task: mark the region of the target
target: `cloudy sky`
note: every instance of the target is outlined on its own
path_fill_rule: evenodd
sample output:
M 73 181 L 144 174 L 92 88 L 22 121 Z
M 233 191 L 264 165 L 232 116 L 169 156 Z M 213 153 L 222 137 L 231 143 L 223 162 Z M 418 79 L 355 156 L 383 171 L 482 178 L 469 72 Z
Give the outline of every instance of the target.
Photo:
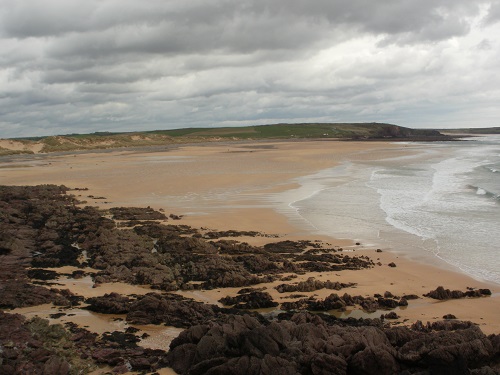
M 35 135 L 163 129 L 186 127 L 236 126 L 288 122 L 388 122 L 411 127 L 475 127 L 500 126 L 500 0 L 241 0 L 0 0 L 0 138 Z

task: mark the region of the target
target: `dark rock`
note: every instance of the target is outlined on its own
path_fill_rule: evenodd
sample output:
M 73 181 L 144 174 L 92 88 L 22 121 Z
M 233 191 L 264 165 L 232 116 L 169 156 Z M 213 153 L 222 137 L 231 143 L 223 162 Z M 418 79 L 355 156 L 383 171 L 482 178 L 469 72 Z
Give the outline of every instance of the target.
M 261 288 L 245 288 L 241 289 L 236 293 L 239 294 L 245 294 L 250 293 L 256 291 L 262 291 L 266 289 L 267 288 L 263 287 Z
M 147 324 L 163 324 L 171 326 L 183 328 L 198 324 L 202 324 L 214 319 L 217 315 L 220 309 L 216 306 L 185 299 L 180 296 L 171 294 L 161 295 L 154 293 L 150 293 L 141 297 L 130 304 L 127 319 L 129 323 L 142 325 Z
M 86 303 L 90 305 L 86 307 L 89 310 L 105 314 L 125 314 L 129 312 L 129 307 L 132 301 L 129 297 L 120 295 L 120 294 L 114 292 L 100 297 L 93 297 L 86 300 Z
M 244 294 L 239 294 L 235 297 L 230 297 L 228 296 L 220 299 L 219 302 L 225 305 L 235 305 L 232 307 L 239 309 L 257 309 L 275 307 L 279 305 L 278 303 L 274 302 L 270 294 L 266 292 L 254 291 Z
M 116 207 L 110 209 L 110 212 L 116 220 L 163 220 L 167 218 L 166 215 L 149 207 L 145 208 L 133 207 Z
M 399 304 L 398 305 L 398 301 L 395 300 L 390 298 L 378 298 L 377 301 L 380 307 L 388 309 L 392 309 L 396 308 Z
M 398 305 L 399 306 L 408 306 L 408 302 L 406 297 L 403 297 L 399 300 Z
M 112 346 L 117 346 L 121 348 L 137 348 L 137 343 L 141 340 L 132 333 L 126 332 L 115 331 L 110 333 L 104 333 L 102 336 L 102 340 L 107 341 L 112 343 Z
M 58 278 L 58 273 L 54 271 L 50 270 L 38 269 L 34 268 L 36 269 L 31 269 L 27 271 L 27 276 L 32 279 L 45 280 L 53 280 Z
M 396 264 L 393 262 L 392 262 L 387 265 L 390 267 L 396 267 Z
M 470 290 L 464 292 L 457 290 L 452 291 L 441 286 L 440 286 L 435 290 L 423 295 L 430 298 L 441 300 L 458 299 L 468 297 L 475 297 L 490 296 L 492 292 L 488 289 Z
M 51 356 L 45 363 L 43 367 L 43 374 L 58 375 L 65 375 L 69 374 L 70 367 L 69 363 L 65 360 L 56 356 Z
M 74 279 L 79 279 L 83 278 L 86 274 L 84 271 L 80 270 L 77 270 L 72 272 L 71 277 Z
M 330 325 L 318 315 L 295 314 L 284 320 L 264 325 L 249 317 L 230 317 L 226 322 L 194 327 L 185 331 L 171 343 L 168 359 L 174 370 L 181 374 L 195 374 L 242 373 L 259 374 L 264 373 L 351 374 L 437 373 L 467 373 L 492 365 L 499 352 L 493 345 L 491 340 L 473 326 L 461 329 L 451 325 L 440 331 L 418 332 L 405 327 L 399 327 L 383 330 L 372 327 L 345 327 L 334 324 Z
M 491 296 L 492 294 L 491 290 L 489 289 L 479 289 L 480 294 L 484 296 Z
M 400 366 L 394 357 L 394 354 L 387 348 L 383 348 L 375 345 L 373 346 L 367 347 L 362 350 L 355 353 L 350 360 L 348 364 L 348 373 L 357 374 L 388 374 L 386 375 L 394 374 L 399 372 Z
M 388 313 L 384 315 L 383 315 L 385 319 L 398 319 L 399 317 L 395 312 L 392 312 Z
M 310 245 L 314 245 L 309 241 L 292 241 L 286 240 L 288 241 L 283 241 L 272 243 L 266 244 L 264 247 L 265 250 L 272 253 L 301 253 Z
M 36 317 L 27 321 L 23 316 L 16 314 L 10 314 L 0 311 L 0 374 L 52 374 L 61 375 L 69 374 L 70 368 L 77 372 L 92 365 L 87 361 L 75 357 L 74 353 L 79 350 L 69 338 L 69 333 L 60 325 L 49 325 L 48 321 Z
M 51 314 L 48 316 L 52 319 L 58 319 L 63 316 L 68 315 L 65 313 L 53 313 L 55 314 Z
M 356 285 L 356 283 L 344 283 L 327 281 L 323 282 L 324 281 L 315 280 L 312 276 L 305 281 L 300 282 L 296 284 L 280 284 L 274 288 L 280 293 L 291 292 L 309 292 L 322 289 L 327 289 L 340 290 L 343 288 L 351 287 Z
M 449 320 L 450 319 L 457 319 L 455 315 L 451 314 L 447 314 L 443 316 L 443 319 Z
M 360 305 L 363 309 L 364 310 L 370 313 L 373 312 L 377 311 L 379 309 L 379 305 L 377 301 L 372 298 L 368 298 L 361 300 Z
M 53 303 L 60 306 L 72 306 L 72 301 L 62 294 L 56 289 L 48 289 L 43 287 L 15 281 L 9 281 L 0 286 L 0 308 L 9 309 L 21 307 L 34 306 L 49 303 Z

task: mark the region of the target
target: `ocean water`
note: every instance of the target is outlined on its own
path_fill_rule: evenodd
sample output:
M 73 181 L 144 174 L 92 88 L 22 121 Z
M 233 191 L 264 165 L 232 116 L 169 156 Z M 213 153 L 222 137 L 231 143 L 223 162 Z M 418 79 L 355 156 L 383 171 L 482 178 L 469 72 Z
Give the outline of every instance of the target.
M 337 167 L 298 179 L 301 188 L 283 194 L 279 199 L 287 205 L 282 205 L 282 211 L 298 222 L 318 232 L 340 238 L 354 239 L 369 247 L 380 247 L 401 253 L 410 258 L 436 263 L 468 274 L 475 278 L 500 284 L 500 136 L 475 137 L 462 142 L 439 142 L 399 145 L 409 151 L 400 156 L 388 158 L 366 155 L 357 161 L 345 162 Z

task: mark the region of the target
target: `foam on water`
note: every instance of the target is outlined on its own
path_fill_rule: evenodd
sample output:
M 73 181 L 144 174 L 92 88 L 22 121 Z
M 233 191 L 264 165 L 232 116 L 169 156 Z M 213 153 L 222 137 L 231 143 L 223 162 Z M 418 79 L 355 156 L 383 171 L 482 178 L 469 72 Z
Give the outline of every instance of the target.
M 494 171 L 500 170 L 500 158 L 497 153 L 500 146 L 500 137 L 486 137 L 477 140 L 465 142 L 420 144 L 411 148 L 422 152 L 414 157 L 404 157 L 375 161 L 351 163 L 299 180 L 302 186 L 299 190 L 310 194 L 294 195 L 299 199 L 288 200 L 296 215 L 305 220 L 319 231 L 340 238 L 360 239 L 364 242 L 376 243 L 405 253 L 414 258 L 429 258 L 436 257 L 476 278 L 500 283 L 500 250 L 497 246 L 500 242 L 500 175 Z

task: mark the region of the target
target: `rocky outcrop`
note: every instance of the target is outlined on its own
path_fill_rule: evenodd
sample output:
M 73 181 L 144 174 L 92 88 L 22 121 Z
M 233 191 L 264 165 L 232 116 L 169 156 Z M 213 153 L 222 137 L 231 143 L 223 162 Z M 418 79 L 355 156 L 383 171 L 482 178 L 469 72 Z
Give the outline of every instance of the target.
M 329 280 L 325 281 L 316 280 L 312 277 L 304 281 L 299 282 L 294 284 L 280 284 L 274 288 L 280 293 L 293 292 L 310 292 L 322 289 L 340 290 L 344 288 L 351 287 L 356 285 L 356 283 L 347 283 L 333 282 Z
M 257 247 L 231 240 L 210 241 L 221 236 L 257 235 L 257 232 L 242 232 L 232 231 L 203 233 L 184 225 L 161 225 L 153 220 L 165 220 L 164 214 L 151 208 L 121 207 L 109 209 L 114 218 L 134 223 L 134 228 L 126 230 L 118 228 L 115 222 L 93 207 L 80 208 L 75 198 L 64 194 L 68 189 L 62 186 L 47 185 L 35 187 L 1 187 L 0 192 L 0 207 L 3 216 L 0 222 L 0 278 L 20 280 L 28 284 L 30 278 L 45 279 L 57 277 L 43 268 L 69 265 L 79 267 L 90 266 L 100 271 L 93 275 L 95 284 L 119 281 L 134 284 L 148 284 L 154 289 L 169 291 L 194 288 L 209 289 L 221 287 L 244 287 L 275 280 L 282 277 L 282 273 L 303 273 L 311 271 L 336 271 L 344 269 L 360 269 L 372 267 L 373 263 L 365 256 L 348 256 L 331 249 L 322 249 L 320 242 L 306 241 L 280 241 Z M 338 288 L 341 284 L 335 284 L 328 287 Z M 28 267 L 37 268 L 27 272 Z
M 393 309 L 399 306 L 405 306 L 409 303 L 403 298 L 399 299 L 379 297 L 378 298 L 358 296 L 352 296 L 346 293 L 341 296 L 335 293 L 328 295 L 324 300 L 320 300 L 313 297 L 302 299 L 292 302 L 285 302 L 280 305 L 283 310 L 301 310 L 318 311 L 343 310 L 348 306 L 360 305 L 366 312 L 374 312 L 380 309 Z
M 60 325 L 54 325 L 50 326 L 46 320 L 35 318 L 29 321 L 17 314 L 8 314 L 0 311 L 0 374 L 7 374 L 49 374 L 62 375 L 69 374 L 70 367 L 75 373 L 92 369 L 92 363 L 75 355 L 75 346 L 71 339 L 71 335 Z
M 233 298 L 228 296 L 220 299 L 219 301 L 223 304 L 232 306 L 237 309 L 258 309 L 275 307 L 279 305 L 277 302 L 274 302 L 270 294 L 266 292 L 258 291 L 250 291 L 252 292 L 239 294 Z
M 113 373 L 122 373 L 132 371 L 138 371 L 151 372 L 166 366 L 165 354 L 164 350 L 154 350 L 142 348 L 136 344 L 140 341 L 134 334 L 120 332 L 110 332 L 99 336 L 75 325 L 69 325 L 69 330 L 58 324 L 50 325 L 47 320 L 36 318 L 29 320 L 18 314 L 8 314 L 0 311 L 0 374 L 48 374 L 60 375 L 84 373 L 88 373 L 96 369 L 98 364 L 105 364 L 113 367 Z
M 442 300 L 468 298 L 480 297 L 489 296 L 492 294 L 490 289 L 470 289 L 464 292 L 457 290 L 444 289 L 444 287 L 440 286 L 435 290 L 431 291 L 423 296 L 435 299 Z
M 150 207 L 145 208 L 141 207 L 114 207 L 109 210 L 115 220 L 166 220 L 167 216 L 161 212 L 155 210 Z
M 313 247 L 318 245 L 310 241 L 293 241 L 287 240 L 283 241 L 266 244 L 263 248 L 268 252 L 272 253 L 291 254 L 302 253 L 306 250 L 309 245 Z
M 85 309 L 96 312 L 106 314 L 126 314 L 130 311 L 130 306 L 133 300 L 130 298 L 113 292 L 99 297 L 95 297 L 89 298 L 85 301 L 88 305 Z
M 9 282 L 4 282 L 0 284 L 0 308 L 7 309 L 11 309 L 15 308 L 33 306 L 50 303 L 60 306 L 77 306 L 83 298 L 75 295 L 68 290 L 48 289 L 40 286 L 14 281 Z
M 468 373 L 473 369 L 482 368 L 484 372 L 491 366 L 495 366 L 495 358 L 500 354 L 494 337 L 487 337 L 475 326 L 459 330 L 446 330 L 435 332 L 421 332 L 402 327 L 383 330 L 373 327 L 345 327 L 327 324 L 319 315 L 295 314 L 290 320 L 274 321 L 264 324 L 248 316 L 231 316 L 224 322 L 193 327 L 183 332 L 171 343 L 168 361 L 178 374 L 306 374 L 377 374 L 412 373 Z
M 136 324 L 163 324 L 180 328 L 184 328 L 199 324 L 202 324 L 214 319 L 219 314 L 219 308 L 214 305 L 210 305 L 186 299 L 180 296 L 172 294 L 159 295 L 153 292 L 139 298 L 131 304 L 126 318 L 129 323 Z

